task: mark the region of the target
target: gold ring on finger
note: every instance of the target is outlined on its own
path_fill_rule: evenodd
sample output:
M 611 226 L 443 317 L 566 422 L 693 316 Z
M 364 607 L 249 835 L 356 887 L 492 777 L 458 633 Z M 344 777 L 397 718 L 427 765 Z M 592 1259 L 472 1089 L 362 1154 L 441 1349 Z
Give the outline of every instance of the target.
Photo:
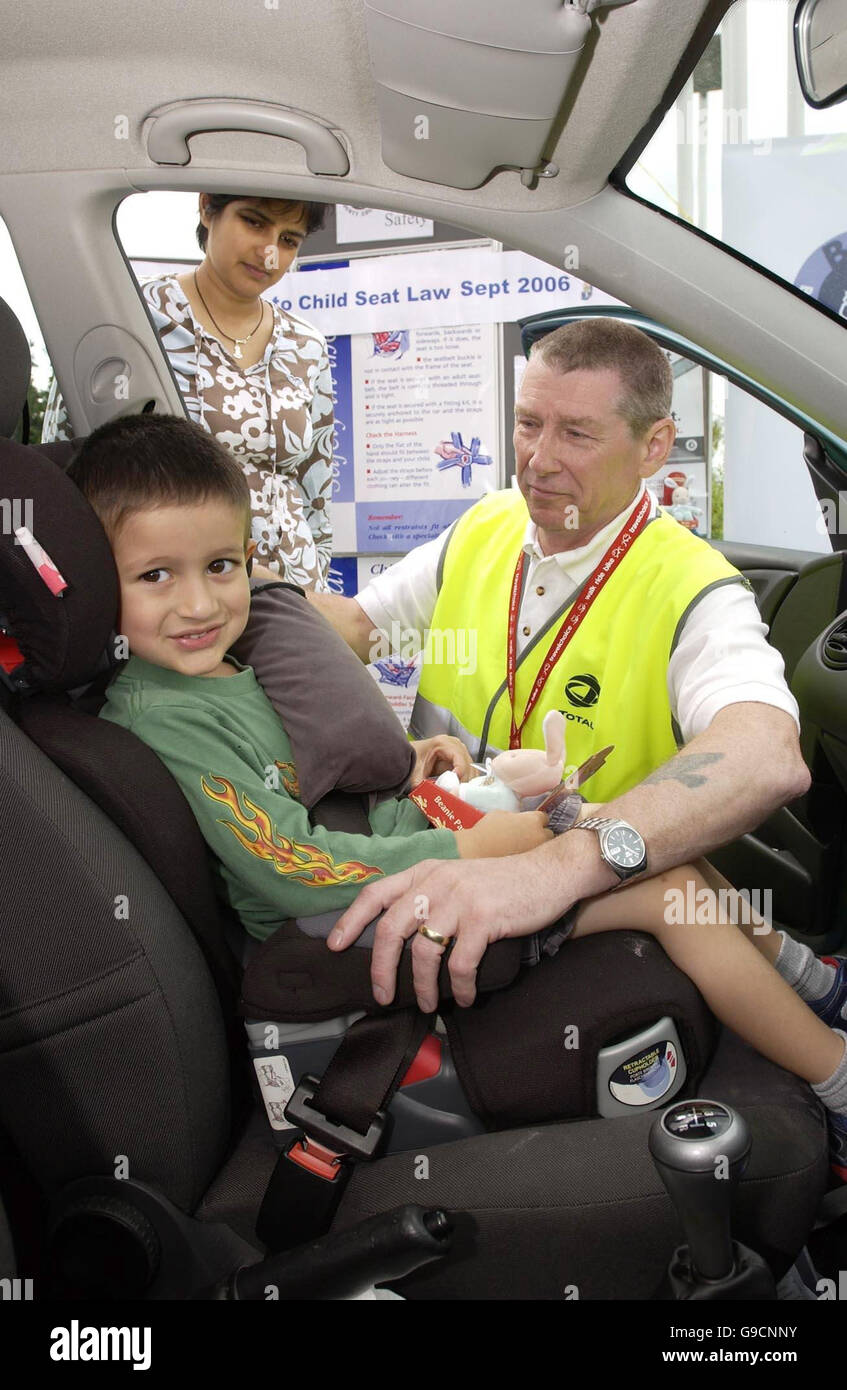
M 432 930 L 425 923 L 418 926 L 418 932 L 428 940 L 440 946 L 445 947 L 449 944 L 452 939 Z

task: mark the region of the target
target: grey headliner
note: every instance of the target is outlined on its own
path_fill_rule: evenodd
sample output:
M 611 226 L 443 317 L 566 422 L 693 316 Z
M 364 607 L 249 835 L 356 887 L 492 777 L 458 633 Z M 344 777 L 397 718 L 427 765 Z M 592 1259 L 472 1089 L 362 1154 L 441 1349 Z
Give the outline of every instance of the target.
M 278 0 L 279 10 L 268 10 L 261 0 L 72 0 L 4 0 L 3 50 L 0 56 L 0 106 L 3 134 L 0 171 L 141 167 L 147 159 L 140 129 L 149 110 L 178 99 L 227 95 L 279 103 L 321 116 L 345 135 L 351 153 L 351 181 L 374 187 L 421 191 L 421 184 L 388 171 L 379 157 L 379 127 L 365 36 L 362 0 Z M 631 6 L 600 12 L 577 77 L 575 96 L 563 113 L 568 123 L 552 153 L 562 172 L 530 194 L 513 172 L 496 175 L 483 190 L 454 194 L 456 203 L 529 210 L 577 203 L 595 194 L 659 100 L 709 0 L 638 0 Z M 297 146 L 258 135 L 249 139 L 249 159 L 276 172 L 302 173 L 306 166 Z M 213 135 L 196 137 L 193 143 L 194 164 L 216 163 L 234 142 Z M 115 140 L 114 118 L 128 116 L 130 140 Z
M 131 189 L 175 188 L 284 193 L 421 212 L 529 251 L 556 265 L 566 244 L 579 246 L 581 276 L 725 356 L 847 438 L 847 340 L 840 325 L 701 237 L 609 187 L 607 176 L 660 100 L 709 0 L 642 0 L 602 16 L 590 63 L 585 66 L 554 153 L 561 175 L 526 190 L 515 172 L 500 172 L 481 189 L 465 193 L 403 178 L 382 165 L 360 0 L 279 1 L 278 11 L 253 0 L 157 0 L 156 9 L 122 0 L 33 0 L 23 10 L 6 1 L 0 84 L 4 137 L 0 158 L 0 213 L 7 222 L 75 423 L 93 426 L 96 416 L 84 417 L 71 380 L 74 351 L 83 332 L 97 324 L 121 324 L 146 348 L 163 397 L 175 410 L 181 406 L 109 226 L 114 207 Z M 299 146 L 267 136 L 212 133 L 193 137 L 189 167 L 160 169 L 145 157 L 143 118 L 152 108 L 180 98 L 215 95 L 266 99 L 310 111 L 340 129 L 351 153 L 351 173 L 342 179 L 309 176 Z M 130 139 L 115 139 L 115 117 L 128 117 Z

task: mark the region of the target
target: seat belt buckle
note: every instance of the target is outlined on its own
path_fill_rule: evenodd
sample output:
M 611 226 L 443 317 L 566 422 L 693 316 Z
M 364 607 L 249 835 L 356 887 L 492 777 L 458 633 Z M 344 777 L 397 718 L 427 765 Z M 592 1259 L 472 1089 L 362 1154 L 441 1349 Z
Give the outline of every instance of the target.
M 377 1111 L 366 1133 L 361 1133 L 343 1124 L 332 1121 L 312 1104 L 321 1080 L 313 1075 L 304 1075 L 285 1108 L 285 1119 L 305 1131 L 308 1140 L 340 1160 L 347 1157 L 362 1160 L 371 1159 L 377 1151 L 385 1130 L 387 1117 L 383 1110 Z M 307 1168 L 302 1156 L 293 1159 Z
M 336 1181 L 340 1175 L 343 1156 L 305 1136 L 301 1139 L 294 1139 L 286 1151 L 288 1159 L 315 1176 L 319 1177 L 331 1182 Z

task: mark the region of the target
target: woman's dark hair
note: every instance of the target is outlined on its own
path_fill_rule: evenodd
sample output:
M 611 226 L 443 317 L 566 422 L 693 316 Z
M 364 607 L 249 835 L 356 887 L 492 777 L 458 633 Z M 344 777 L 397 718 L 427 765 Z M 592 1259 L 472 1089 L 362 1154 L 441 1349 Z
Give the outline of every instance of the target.
M 324 225 L 328 205 L 320 203 L 270 198 L 261 198 L 254 200 L 261 203 L 272 202 L 280 206 L 285 213 L 302 208 L 306 213 L 306 236 L 317 230 Z M 248 195 L 225 195 L 205 194 L 208 215 L 212 218 L 216 216 L 231 202 L 244 200 Z M 208 230 L 202 222 L 198 222 L 196 233 L 200 249 L 205 252 Z
M 103 424 L 85 439 L 67 471 L 67 476 L 79 487 L 98 516 L 111 541 L 125 519 L 134 512 L 169 505 L 193 505 L 213 499 L 229 503 L 243 512 L 247 539 L 251 528 L 251 495 L 246 478 L 236 459 L 204 429 L 183 417 L 154 414 L 121 416 Z

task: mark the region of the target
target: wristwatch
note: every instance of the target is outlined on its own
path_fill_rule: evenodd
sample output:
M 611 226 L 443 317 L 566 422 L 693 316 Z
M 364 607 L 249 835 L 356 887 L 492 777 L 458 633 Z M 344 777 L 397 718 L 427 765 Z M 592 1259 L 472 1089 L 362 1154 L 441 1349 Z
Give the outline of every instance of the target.
M 598 833 L 601 857 L 614 871 L 622 884 L 648 867 L 645 841 L 635 828 L 624 820 L 617 818 L 590 817 L 574 825 L 574 829 L 592 830 Z

